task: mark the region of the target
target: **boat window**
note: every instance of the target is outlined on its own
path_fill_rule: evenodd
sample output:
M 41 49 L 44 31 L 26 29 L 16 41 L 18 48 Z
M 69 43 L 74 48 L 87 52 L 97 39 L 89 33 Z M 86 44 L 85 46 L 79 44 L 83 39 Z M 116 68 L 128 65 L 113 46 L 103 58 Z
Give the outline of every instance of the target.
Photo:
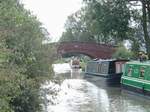
M 109 65 L 109 74 L 115 73 L 115 66 L 113 62 L 110 62 Z
M 126 63 L 122 64 L 122 72 L 126 71 L 125 70 L 125 64 Z
M 114 63 L 116 64 L 116 73 L 122 73 L 124 68 L 124 62 L 118 62 Z
M 105 62 L 101 64 L 101 73 L 103 74 L 107 74 L 108 72 L 108 70 L 109 62 Z
M 141 67 L 140 70 L 140 77 L 144 77 L 145 69 L 145 67 Z
M 87 70 L 88 72 L 92 72 L 94 64 L 93 62 L 89 62 L 87 66 Z
M 127 75 L 130 76 L 132 75 L 132 70 L 133 70 L 131 66 L 129 66 Z
M 90 70 L 90 63 L 87 63 L 86 70 L 88 73 Z
M 98 72 L 101 73 L 101 63 L 99 63 L 98 66 Z
M 90 66 L 90 72 L 94 72 L 95 74 L 97 66 L 96 62 L 92 62 Z

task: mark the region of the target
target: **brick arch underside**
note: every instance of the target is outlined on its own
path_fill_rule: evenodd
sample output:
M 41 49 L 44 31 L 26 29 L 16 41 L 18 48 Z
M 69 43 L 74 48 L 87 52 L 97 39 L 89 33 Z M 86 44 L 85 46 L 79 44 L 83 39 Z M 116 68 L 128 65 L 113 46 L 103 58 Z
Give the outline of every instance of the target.
M 86 52 L 78 51 L 67 51 L 69 52 L 61 53 L 62 56 L 68 54 L 74 54 L 74 53 L 78 54 L 82 54 L 91 58 L 92 59 L 94 59 L 96 57 L 94 56 L 93 55 Z

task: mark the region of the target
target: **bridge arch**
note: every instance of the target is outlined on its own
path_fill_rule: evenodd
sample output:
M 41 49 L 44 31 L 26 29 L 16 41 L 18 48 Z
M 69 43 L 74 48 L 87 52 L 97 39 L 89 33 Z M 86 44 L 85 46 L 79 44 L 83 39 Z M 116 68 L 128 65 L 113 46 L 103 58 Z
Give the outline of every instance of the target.
M 59 43 L 58 47 L 57 52 L 59 55 L 63 55 L 69 53 L 78 53 L 86 55 L 92 58 L 92 59 L 96 58 L 107 59 L 112 58 L 112 55 L 115 51 L 115 47 L 113 46 L 104 44 L 92 43 L 86 42 L 88 43 L 80 42 L 61 42 L 63 43 Z
M 79 54 L 87 56 L 92 59 L 94 59 L 94 56 L 88 54 L 88 53 L 76 51 L 72 51 L 70 52 L 62 53 L 61 56 L 67 56 L 65 55 L 74 56 L 78 56 Z

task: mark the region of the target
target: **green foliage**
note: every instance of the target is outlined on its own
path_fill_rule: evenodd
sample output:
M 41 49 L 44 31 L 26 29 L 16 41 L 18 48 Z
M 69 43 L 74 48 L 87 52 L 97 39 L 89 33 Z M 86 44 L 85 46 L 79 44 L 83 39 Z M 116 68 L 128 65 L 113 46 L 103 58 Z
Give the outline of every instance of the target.
M 112 39 L 117 40 L 115 41 L 121 40 L 128 37 L 128 35 L 127 35 L 130 29 L 128 25 L 129 25 L 130 16 L 130 12 L 128 8 L 127 7 L 127 1 L 121 0 L 108 0 L 99 2 L 94 0 L 92 1 L 88 1 L 88 0 L 84 3 L 86 4 L 86 9 L 85 20 L 87 21 L 86 23 L 88 28 L 97 35 L 100 35 L 100 37 L 102 41 L 106 42 Z
M 131 59 L 133 57 L 133 53 L 125 48 L 124 46 L 122 46 L 118 47 L 118 48 L 115 53 L 114 53 L 112 57 L 118 59 Z
M 132 45 L 132 46 L 131 50 L 133 54 L 133 58 L 137 59 L 138 55 L 139 57 L 140 45 L 138 41 L 134 41 Z
M 65 33 L 64 31 L 61 37 L 60 40 L 62 42 L 70 41 L 70 42 L 74 41 L 85 42 L 96 42 L 96 41 L 89 29 L 87 29 L 87 27 L 85 25 L 85 21 L 83 17 L 84 15 L 84 10 L 80 9 L 82 10 L 80 10 L 73 14 L 69 16 L 67 20 L 65 26 L 65 30 L 66 28 Z
M 1 69 L 0 89 L 1 93 L 0 94 L 1 105 L 0 106 L 0 111 L 8 112 L 12 111 L 19 112 L 34 112 L 38 110 L 40 110 L 40 105 L 39 107 L 40 102 L 40 98 L 38 94 L 39 92 L 38 86 L 39 84 L 35 81 L 32 79 L 28 79 L 23 75 L 22 75 L 18 72 L 17 68 L 11 67 L 9 68 Z M 8 65 L 7 66 L 8 68 Z
M 83 72 L 84 70 L 85 72 L 86 63 L 82 61 L 81 63 L 80 61 L 80 66 Z
M 129 22 L 131 18 L 131 12 L 129 8 L 127 6 L 129 2 L 128 2 L 125 0 L 107 0 L 103 1 L 89 0 L 83 0 L 85 5 L 82 8 L 82 9 L 68 17 L 68 19 L 66 22 L 66 30 L 63 34 L 61 40 L 62 41 L 77 41 L 88 42 L 107 43 L 111 43 L 112 41 L 116 43 L 117 43 L 125 39 L 128 39 L 132 37 L 134 33 L 134 30 L 129 26 Z
M 87 62 L 91 60 L 90 57 L 85 56 L 81 55 L 80 60 L 80 65 L 82 70 L 85 71 L 86 66 Z
M 70 59 L 65 58 L 67 59 L 63 58 L 60 58 L 62 59 L 59 59 L 55 61 L 54 60 L 54 64 L 60 63 L 58 64 L 63 63 L 69 62 Z
M 0 0 L 0 112 L 38 112 L 42 110 L 40 104 L 42 103 L 39 94 L 40 84 L 51 77 L 51 65 L 53 62 L 53 58 L 56 57 L 52 53 L 54 49 L 47 45 L 42 45 L 42 41 L 46 39 L 47 37 L 42 27 L 40 22 L 28 11 L 24 9 L 23 5 L 21 4 L 19 0 Z
M 42 110 L 40 109 L 42 108 L 38 105 L 42 102 L 40 102 L 39 90 L 37 86 L 39 84 L 35 81 L 33 80 L 27 80 L 25 79 L 20 86 L 21 92 L 19 95 L 11 100 L 10 103 L 12 107 L 15 112 L 34 112 Z

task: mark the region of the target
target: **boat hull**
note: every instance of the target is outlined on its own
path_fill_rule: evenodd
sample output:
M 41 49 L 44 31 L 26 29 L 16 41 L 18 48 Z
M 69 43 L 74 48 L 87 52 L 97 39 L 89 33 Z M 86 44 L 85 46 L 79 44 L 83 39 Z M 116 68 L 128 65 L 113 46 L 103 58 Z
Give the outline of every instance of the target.
M 123 90 L 124 89 L 134 92 L 139 93 L 141 94 L 150 96 L 150 81 L 147 81 L 142 79 L 138 79 L 131 77 L 124 76 L 121 78 L 121 84 L 122 82 L 121 86 Z
M 150 96 L 150 91 L 145 90 L 143 89 L 130 86 L 121 84 L 121 88 L 124 90 L 125 90 L 136 93 L 142 95 L 146 96 Z
M 122 74 L 121 73 L 117 74 L 110 74 L 106 75 L 95 73 L 87 73 L 86 71 L 85 75 L 90 75 L 91 77 L 94 76 L 92 77 L 97 76 L 100 80 L 100 77 L 103 81 L 102 82 L 108 85 L 119 85 L 120 83 L 121 76 Z

